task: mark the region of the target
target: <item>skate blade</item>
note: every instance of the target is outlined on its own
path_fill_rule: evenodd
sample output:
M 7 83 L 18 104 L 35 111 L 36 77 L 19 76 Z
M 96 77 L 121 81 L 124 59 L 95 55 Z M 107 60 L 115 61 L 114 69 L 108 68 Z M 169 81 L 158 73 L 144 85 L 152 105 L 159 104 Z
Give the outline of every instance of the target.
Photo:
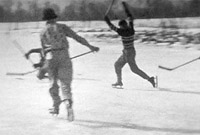
M 58 114 L 52 114 L 53 117 L 58 117 Z
M 49 112 L 52 116 L 56 117 L 60 114 L 59 113 L 55 113 Z
M 48 113 L 55 117 L 57 117 L 59 113 L 50 112 Z M 51 108 L 47 110 L 52 111 L 54 110 Z
M 111 86 L 114 88 L 119 89 L 123 89 L 123 87 L 121 86 Z

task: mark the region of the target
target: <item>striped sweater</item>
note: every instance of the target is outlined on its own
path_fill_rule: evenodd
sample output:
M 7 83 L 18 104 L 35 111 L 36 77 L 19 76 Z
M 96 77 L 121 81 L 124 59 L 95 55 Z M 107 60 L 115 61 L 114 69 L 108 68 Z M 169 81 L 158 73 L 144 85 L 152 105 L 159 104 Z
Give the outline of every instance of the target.
M 116 31 L 121 37 L 121 38 L 123 45 L 124 49 L 134 48 L 134 43 L 133 45 L 134 39 L 134 37 L 135 31 L 133 27 L 133 24 L 132 19 L 129 19 L 129 27 L 125 29 L 119 28 L 118 28 L 111 23 L 110 20 L 106 19 L 108 20 L 105 20 L 106 22 L 112 30 Z

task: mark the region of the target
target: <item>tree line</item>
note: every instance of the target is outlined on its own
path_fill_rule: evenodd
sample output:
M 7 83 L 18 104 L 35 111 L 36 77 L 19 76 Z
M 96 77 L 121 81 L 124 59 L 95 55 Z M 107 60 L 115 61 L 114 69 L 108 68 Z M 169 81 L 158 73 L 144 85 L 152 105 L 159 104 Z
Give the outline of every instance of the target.
M 73 1 L 63 9 L 60 9 L 59 5 L 49 2 L 45 2 L 43 6 L 35 1 L 28 1 L 28 9 L 23 9 L 23 3 L 17 1 L 16 8 L 13 12 L 12 8 L 14 3 L 13 0 L 4 0 L 0 6 L 0 22 L 17 22 L 38 21 L 42 21 L 42 12 L 44 8 L 50 7 L 54 9 L 59 16 L 58 20 L 63 21 L 80 20 L 84 21 L 91 20 L 102 20 L 109 4 L 110 4 L 110 0 L 100 1 L 91 1 L 85 0 Z M 169 0 L 139 0 L 137 1 L 145 3 L 143 7 L 137 6 L 133 4 L 129 4 L 130 9 L 135 18 L 165 18 L 186 17 L 195 17 L 200 16 L 200 0 L 184 1 L 180 0 L 180 4 L 174 4 Z M 113 19 L 119 19 L 125 17 L 123 10 L 122 10 L 116 6 L 109 12 L 109 17 Z

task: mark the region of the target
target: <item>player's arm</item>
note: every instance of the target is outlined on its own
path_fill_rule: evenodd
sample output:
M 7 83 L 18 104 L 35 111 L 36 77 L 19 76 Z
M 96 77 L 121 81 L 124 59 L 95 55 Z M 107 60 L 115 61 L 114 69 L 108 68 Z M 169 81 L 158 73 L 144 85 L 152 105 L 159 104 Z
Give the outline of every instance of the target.
M 105 15 L 104 19 L 110 28 L 115 31 L 118 32 L 118 28 L 114 25 L 113 25 L 107 15 L 106 17 Z
M 83 45 L 88 47 L 91 51 L 99 51 L 99 48 L 91 45 L 89 43 L 86 39 L 80 36 L 69 27 L 65 25 L 64 27 L 64 31 L 66 35 L 67 36 L 74 39 L 75 40 Z
M 122 4 L 124 8 L 126 14 L 128 18 L 129 25 L 133 30 L 133 22 L 134 18 L 130 12 L 126 3 L 127 2 L 122 2 Z

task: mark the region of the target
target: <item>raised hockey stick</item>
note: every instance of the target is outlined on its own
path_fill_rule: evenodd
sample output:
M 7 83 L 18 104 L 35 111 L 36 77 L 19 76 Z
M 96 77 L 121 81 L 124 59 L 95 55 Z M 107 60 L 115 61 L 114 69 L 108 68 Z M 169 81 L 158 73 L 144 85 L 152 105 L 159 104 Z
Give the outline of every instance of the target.
M 187 62 L 172 68 L 170 68 L 162 66 L 159 65 L 158 67 L 165 70 L 172 71 L 183 66 L 198 60 L 200 59 L 200 57 L 196 58 Z
M 109 13 L 113 5 L 115 0 L 112 0 L 112 1 L 107 10 L 105 14 L 105 16 Z

